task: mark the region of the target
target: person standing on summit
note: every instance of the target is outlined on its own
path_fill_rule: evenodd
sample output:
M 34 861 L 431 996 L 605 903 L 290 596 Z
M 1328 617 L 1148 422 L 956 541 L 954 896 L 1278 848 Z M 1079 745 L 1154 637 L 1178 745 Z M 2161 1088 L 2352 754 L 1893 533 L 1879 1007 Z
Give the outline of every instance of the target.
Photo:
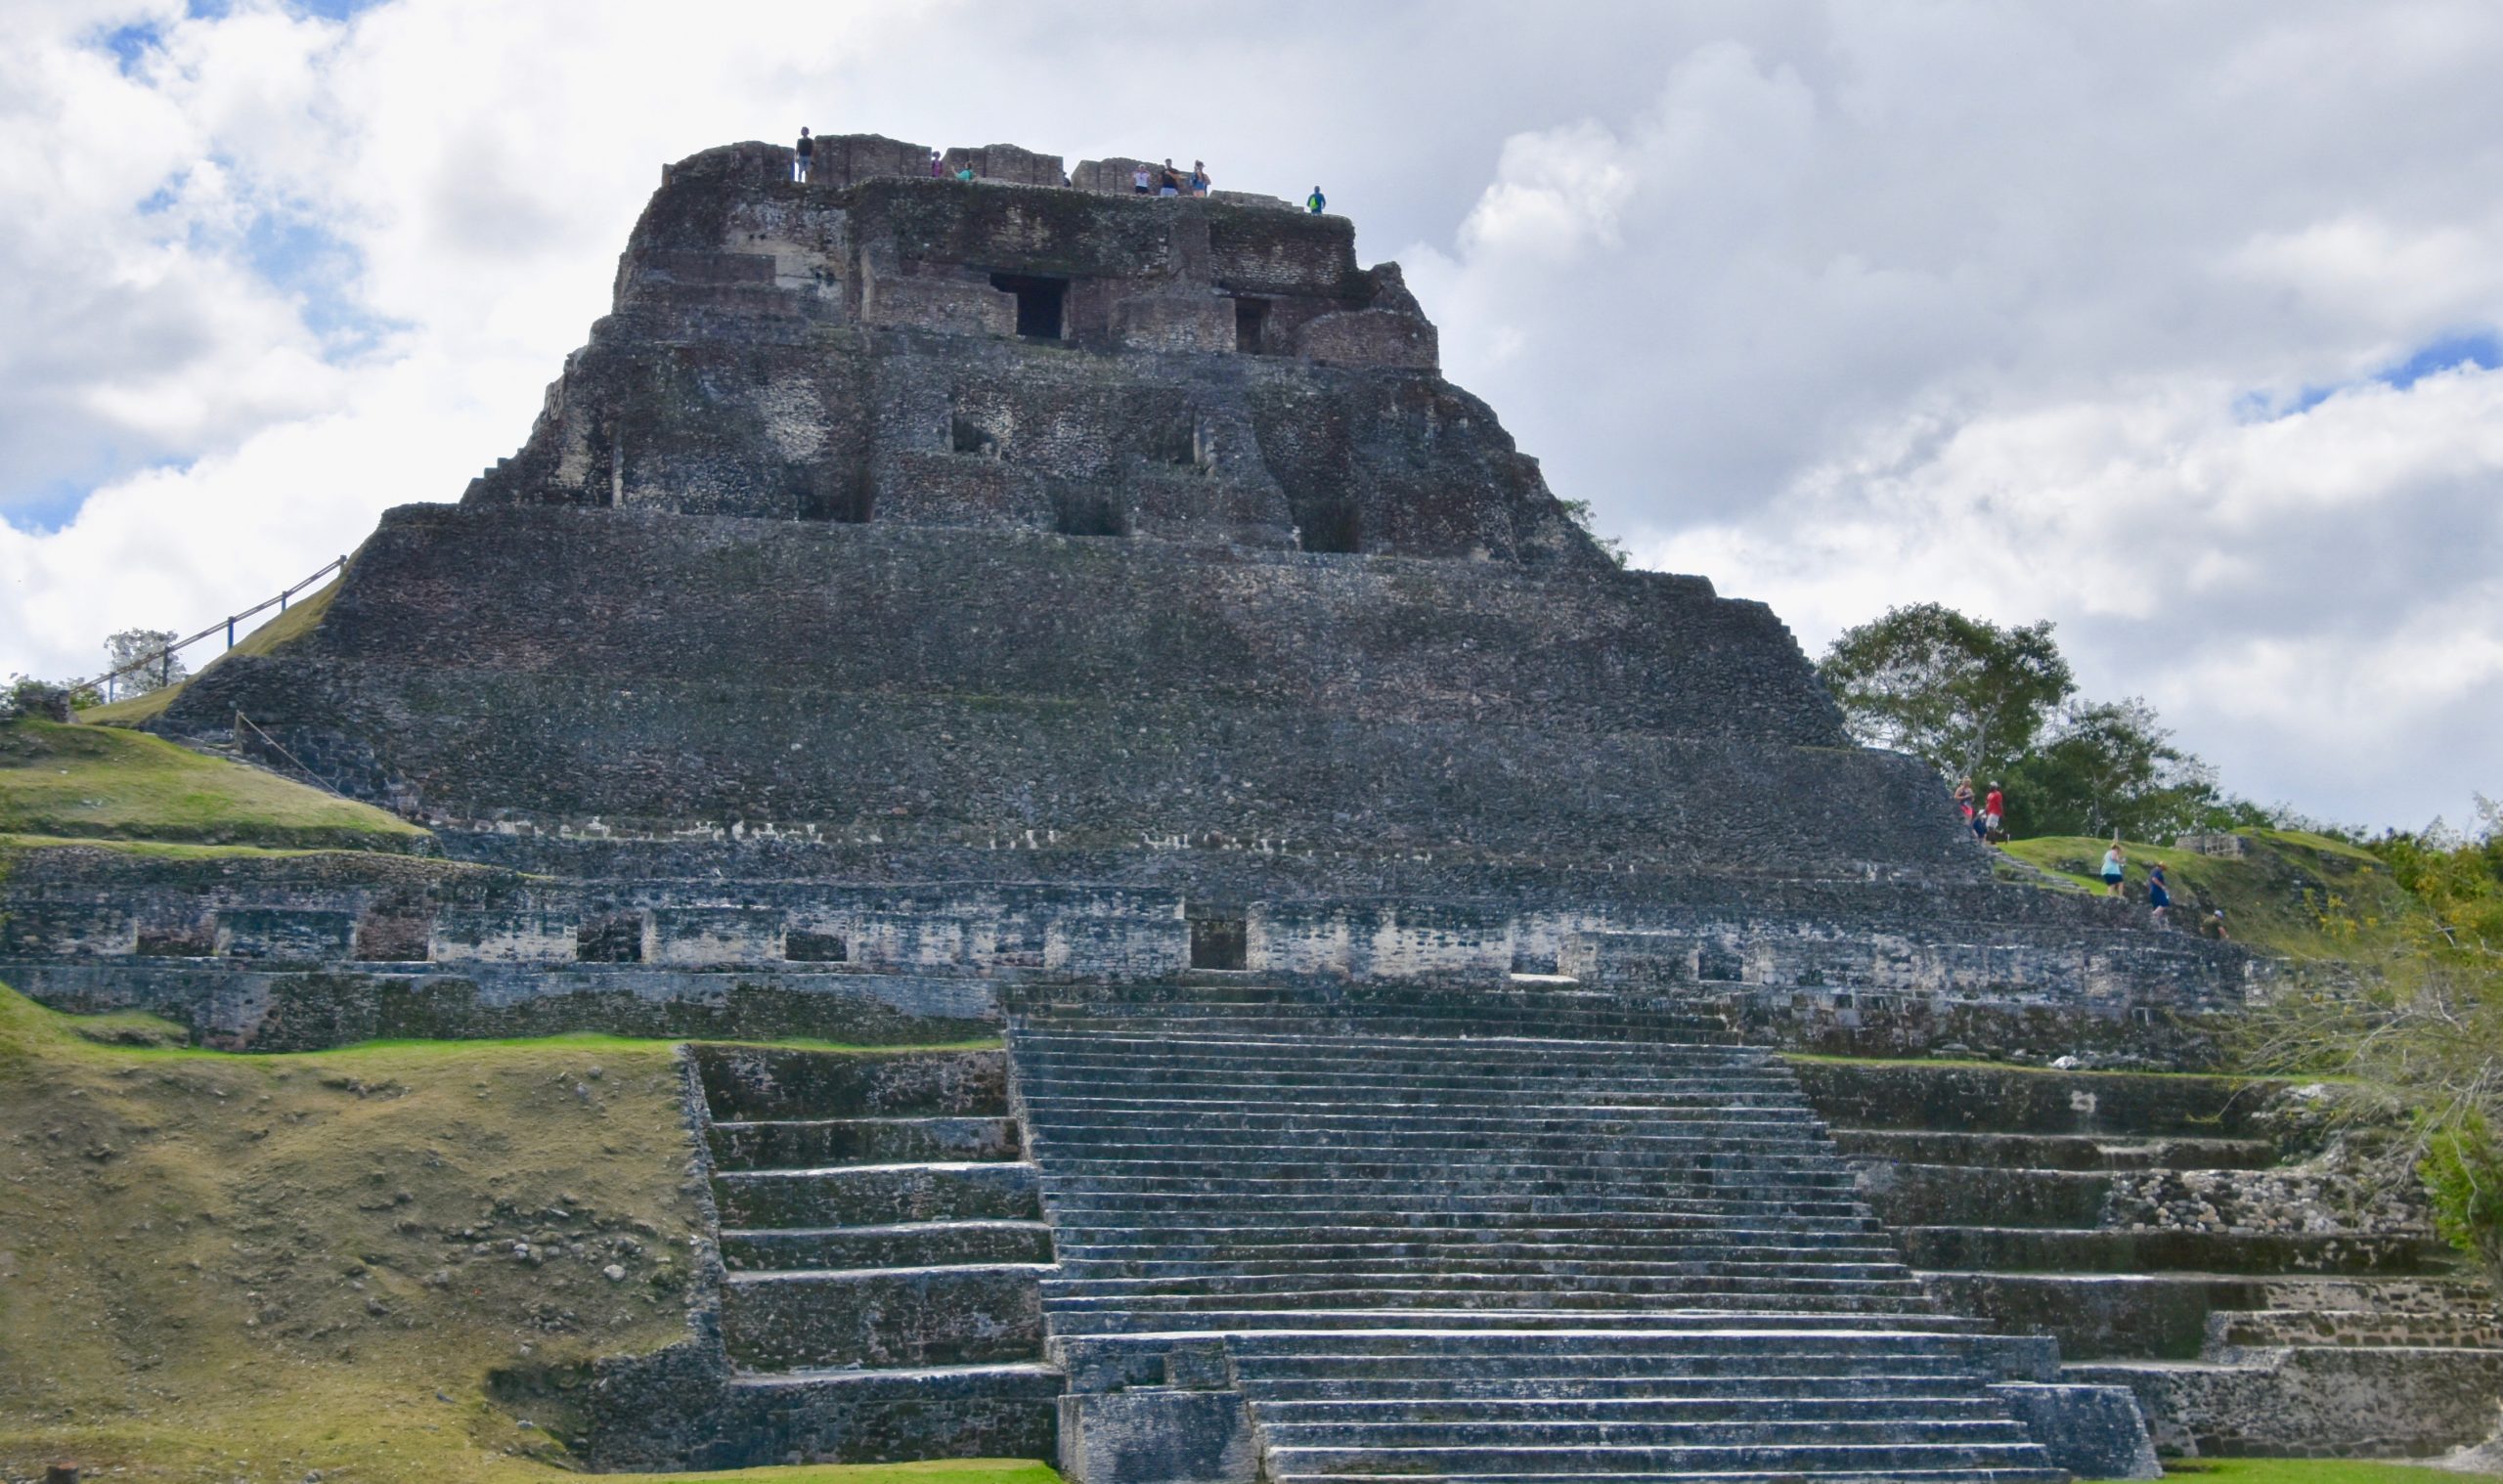
M 1308 214 L 1322 214 L 1326 211 L 1327 202 L 1320 187 L 1316 185 L 1305 202 L 1305 208 Z
M 792 164 L 792 180 L 796 183 L 806 183 L 809 179 L 812 160 L 813 145 L 810 129 L 804 126 L 800 132 Z

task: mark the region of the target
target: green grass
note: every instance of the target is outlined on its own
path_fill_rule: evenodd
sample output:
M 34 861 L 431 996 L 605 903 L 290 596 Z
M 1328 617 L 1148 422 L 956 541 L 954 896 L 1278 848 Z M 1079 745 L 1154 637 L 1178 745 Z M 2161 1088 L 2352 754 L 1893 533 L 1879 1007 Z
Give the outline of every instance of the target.
M 329 583 L 260 626 L 216 658 L 223 659 L 227 654 L 269 655 L 308 633 L 318 623 L 337 593 L 342 578 L 334 577 Z M 189 684 L 188 680 L 150 693 L 78 712 L 80 721 L 111 725 L 135 726 L 164 712 Z
M 139 841 L 225 847 L 404 849 L 425 833 L 394 815 L 241 764 L 190 752 L 160 738 L 121 728 L 22 720 L 0 726 L 0 833 L 12 837 Z
M 760 1484 L 1056 1484 L 1060 1477 L 1049 1465 L 1032 1461 L 975 1459 L 890 1464 L 808 1465 L 695 1473 L 598 1475 L 601 1480 L 621 1480 L 636 1484 L 681 1484 L 684 1481 L 756 1481 Z
M 481 1042 L 372 1043 L 340 1051 L 255 1056 L 103 1042 L 173 1029 L 143 1016 L 60 1016 L 0 985 L 0 1478 L 35 1477 L 52 1459 L 75 1459 L 92 1477 L 213 1484 L 240 1478 L 552 1484 L 568 1476 L 564 1414 L 497 1399 L 489 1377 L 499 1370 L 563 1376 L 594 1356 L 645 1352 L 683 1338 L 688 1239 L 699 1230 L 672 1042 L 593 1035 Z M 863 1468 L 790 1468 L 632 1478 L 779 1480 L 799 1484 L 1053 1484 L 1053 1473 L 1033 1462 L 977 1460 Z M 514 1240 L 585 1249 L 533 1268 L 509 1257 Z M 488 1254 L 460 1234 L 492 1219 Z M 630 1272 L 622 1283 L 599 1274 L 613 1260 Z
M 2212 908 L 2222 907 L 2233 939 L 2264 951 L 2298 959 L 2346 959 L 2385 949 L 2427 925 L 2426 912 L 2371 854 L 2353 847 L 2303 831 L 2256 830 L 2240 832 L 2252 843 L 2244 858 L 2211 857 L 2151 844 L 2128 842 L 2128 896 L 2144 910 L 2146 868 L 2159 861 L 2166 865 L 2175 898 L 2172 914 L 2176 926 L 2190 933 Z M 2065 884 L 2099 894 L 2104 890 L 2097 874 L 2107 842 L 2084 837 L 2046 837 L 2009 842 L 2001 848 L 2010 857 L 2052 874 Z
M 2418 1465 L 2376 1462 L 2301 1459 L 2234 1458 L 2167 1461 L 2165 1478 L 2205 1481 L 2209 1484 L 2433 1484 L 2439 1479 L 2461 1479 L 2463 1475 Z

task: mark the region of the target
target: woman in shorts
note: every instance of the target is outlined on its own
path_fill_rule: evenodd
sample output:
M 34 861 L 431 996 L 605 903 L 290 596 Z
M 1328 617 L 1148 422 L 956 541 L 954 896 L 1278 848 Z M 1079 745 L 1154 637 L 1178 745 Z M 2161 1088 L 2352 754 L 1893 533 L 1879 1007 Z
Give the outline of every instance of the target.
M 2104 855 L 2101 866 L 2101 877 L 2107 889 L 2107 896 L 2122 897 L 2125 875 L 2126 851 L 2117 837 Z

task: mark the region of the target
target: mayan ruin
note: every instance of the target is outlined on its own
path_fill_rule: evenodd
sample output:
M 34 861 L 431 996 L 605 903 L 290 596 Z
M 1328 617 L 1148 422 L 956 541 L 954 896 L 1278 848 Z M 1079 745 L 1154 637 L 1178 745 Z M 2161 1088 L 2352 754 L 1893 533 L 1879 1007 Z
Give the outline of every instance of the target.
M 519 1340 L 452 1379 L 410 1379 L 410 1405 L 514 1454 L 605 1472 L 968 1459 L 1042 1460 L 1071 1484 L 1888 1480 L 2018 1484 L 2160 1476 L 2163 1463 L 2223 1456 L 2421 1458 L 2486 1438 L 2503 1385 L 2494 1299 L 2409 1196 L 2339 1183 L 2305 1084 L 2239 1068 L 2235 1027 L 2293 971 L 2247 943 L 2074 887 L 1977 839 L 1928 763 L 1858 744 L 1827 682 L 1773 607 L 1611 555 L 1482 400 L 1443 378 L 1439 334 L 1395 262 L 1362 260 L 1350 217 L 1255 193 L 1142 193 L 1152 162 L 844 136 L 730 145 L 667 164 L 618 261 L 611 303 L 553 375 L 537 420 L 462 491 L 389 510 L 329 584 L 115 727 L 21 722 L 283 783 L 342 821 L 214 847 L 17 849 L 0 871 L 0 980 L 61 1026 L 155 1026 L 163 1048 L 41 1115 L 99 1170 L 228 1099 L 260 1131 L 217 1146 L 238 1161 L 306 1119 L 398 1143 L 324 1186 L 306 1146 L 286 1201 L 369 1213 L 336 1249 L 161 1200 L 150 1219 L 206 1287 L 228 1271 L 256 1327 L 348 1358 L 435 1302 L 509 1312 Z M 350 1047 L 523 1046 L 572 1036 L 533 1081 L 357 1069 Z M 529 1146 L 488 1114 L 507 1101 L 589 1123 Z M 192 1111 L 77 1122 L 156 1077 Z M 337 1314 L 262 1297 L 319 1262 Z M 2244 835 L 2187 851 L 2242 865 Z M 548 1173 L 488 1178 L 491 1154 Z

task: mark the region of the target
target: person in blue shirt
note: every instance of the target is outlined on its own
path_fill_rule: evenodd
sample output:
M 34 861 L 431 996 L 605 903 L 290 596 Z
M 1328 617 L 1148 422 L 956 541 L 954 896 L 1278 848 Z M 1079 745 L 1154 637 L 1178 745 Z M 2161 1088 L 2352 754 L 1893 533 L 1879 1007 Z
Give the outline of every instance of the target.
M 2170 899 L 2169 882 L 2164 864 L 2159 861 L 2150 866 L 2148 877 L 2148 890 L 2153 921 L 2160 926 L 2167 925 Z
M 1326 210 L 1327 201 L 1320 188 L 1316 184 L 1305 203 L 1308 214 L 1321 214 Z

